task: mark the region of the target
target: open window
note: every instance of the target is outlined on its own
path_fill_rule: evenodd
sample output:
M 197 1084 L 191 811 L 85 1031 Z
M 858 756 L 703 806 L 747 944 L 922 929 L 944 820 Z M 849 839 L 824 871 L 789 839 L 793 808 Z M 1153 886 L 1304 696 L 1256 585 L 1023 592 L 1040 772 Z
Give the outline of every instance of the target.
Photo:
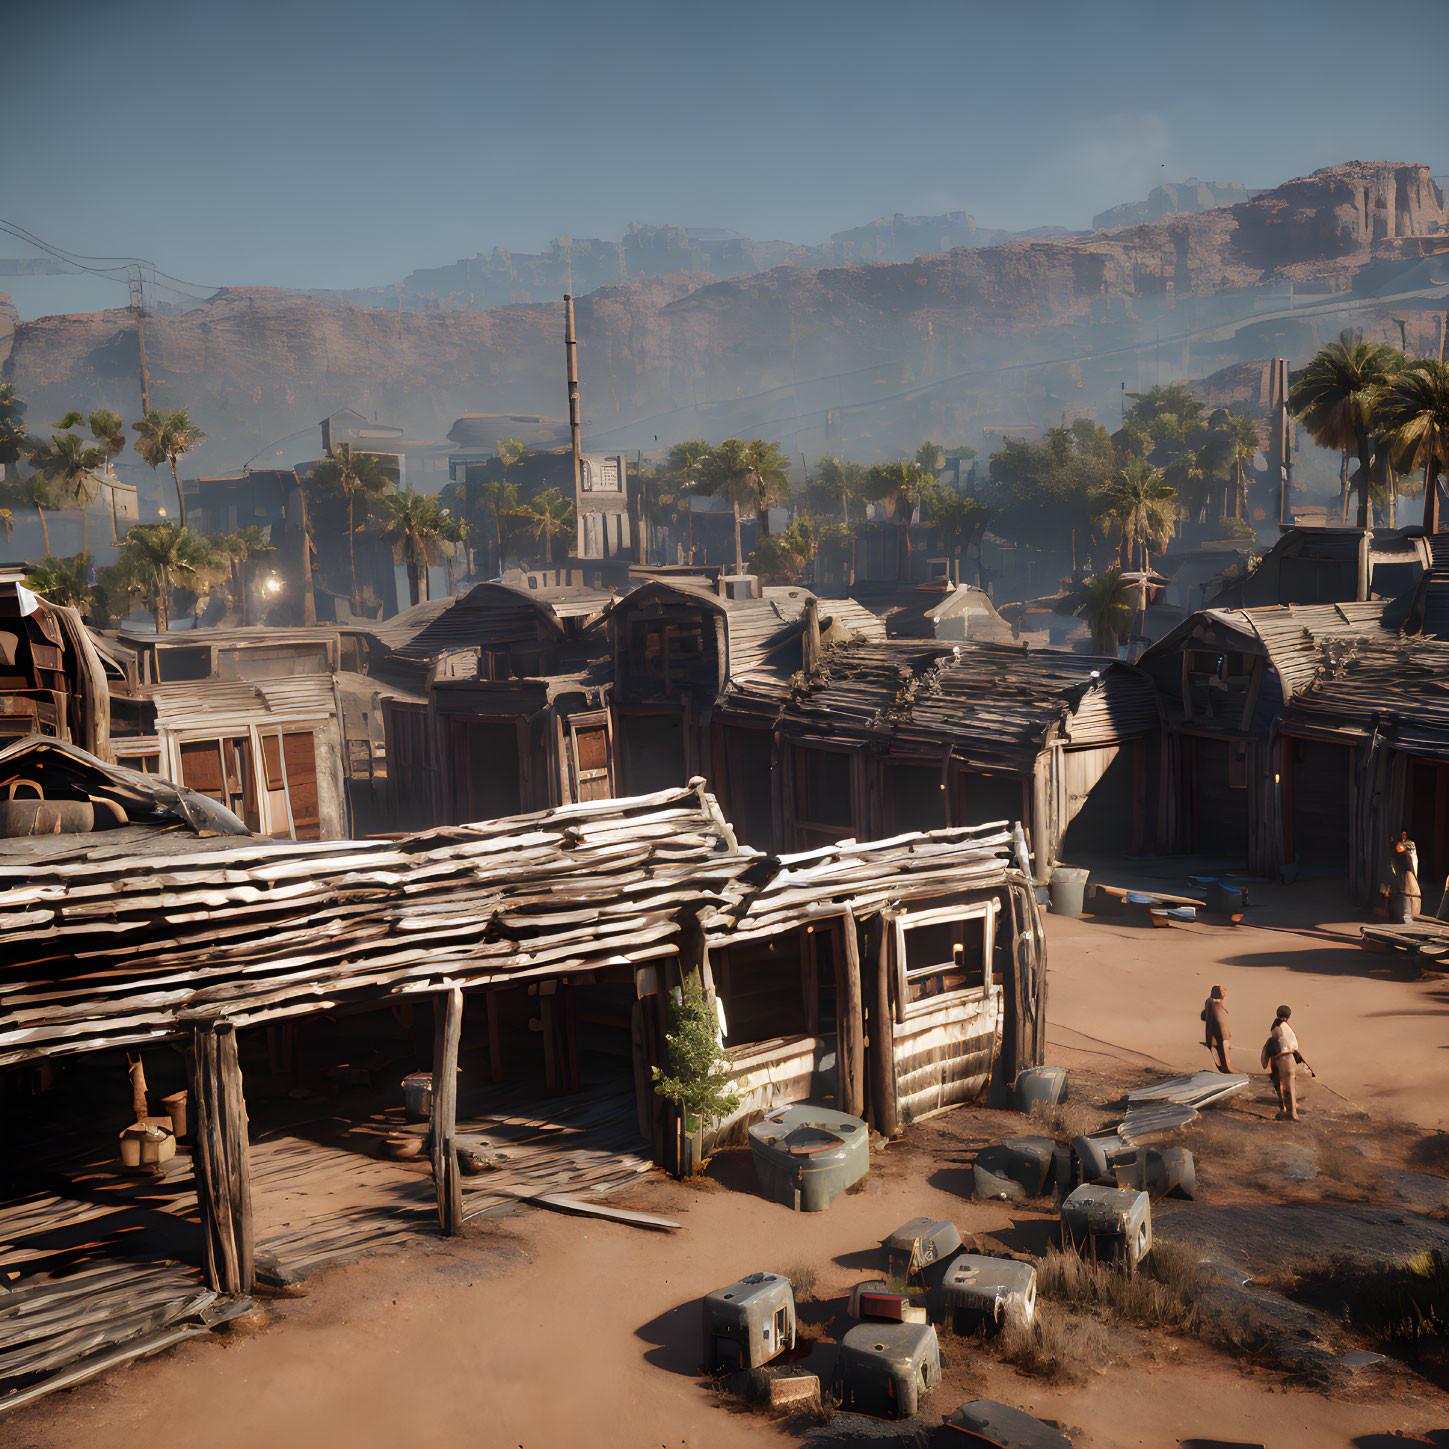
M 899 915 L 895 918 L 897 981 L 897 1019 L 902 1021 L 957 999 L 983 995 L 992 986 L 991 961 L 995 940 L 995 921 L 999 904 L 994 898 L 968 906 Z

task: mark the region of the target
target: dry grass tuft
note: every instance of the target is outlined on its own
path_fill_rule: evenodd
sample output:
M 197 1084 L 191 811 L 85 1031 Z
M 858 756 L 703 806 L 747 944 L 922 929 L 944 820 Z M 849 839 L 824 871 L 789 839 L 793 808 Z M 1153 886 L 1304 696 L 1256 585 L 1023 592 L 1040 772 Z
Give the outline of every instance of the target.
M 813 1296 L 819 1280 L 818 1270 L 814 1265 L 804 1262 L 798 1262 L 793 1265 L 780 1271 L 790 1281 L 796 1300 L 809 1298 Z
M 1035 1108 L 1032 1114 L 1033 1121 L 1040 1121 L 1046 1133 L 1063 1141 L 1097 1132 L 1110 1118 L 1098 1108 L 1084 1103 L 1069 1101 L 1049 1106 Z
M 1091 1317 L 1062 1311 L 1039 1300 L 1032 1324 L 1013 1322 L 1007 1325 L 995 1342 L 1001 1358 L 1027 1375 L 1048 1379 L 1075 1379 L 1106 1364 L 1110 1358 L 1109 1337 L 1105 1327 Z
M 1048 1298 L 1093 1312 L 1103 1317 L 1133 1323 L 1143 1327 L 1185 1333 L 1194 1332 L 1200 1323 L 1196 1299 L 1198 1276 L 1198 1256 L 1181 1246 L 1158 1242 L 1134 1274 L 1122 1266 L 1085 1258 L 1075 1251 L 1050 1249 L 1038 1264 L 1038 1291 Z

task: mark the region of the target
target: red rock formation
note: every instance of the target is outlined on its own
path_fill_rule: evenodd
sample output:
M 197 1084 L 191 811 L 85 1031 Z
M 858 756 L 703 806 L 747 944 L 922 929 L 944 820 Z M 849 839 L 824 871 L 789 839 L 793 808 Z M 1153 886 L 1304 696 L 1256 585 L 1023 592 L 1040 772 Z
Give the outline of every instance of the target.
M 893 396 L 994 360 L 1068 359 L 1100 344 L 1098 324 L 1121 323 L 1124 341 L 1141 333 L 1133 309 L 1255 286 L 1300 268 L 1345 279 L 1388 239 L 1449 231 L 1444 199 L 1424 166 L 1356 163 L 1315 173 L 1232 207 L 1069 239 L 1023 240 L 890 265 L 775 270 L 720 282 L 684 274 L 600 288 L 579 303 L 580 352 L 588 441 L 599 446 L 638 446 L 692 432 L 774 424 L 771 408 L 741 411 L 743 400 L 781 393 L 794 411 L 780 416 L 820 418 L 851 395 Z M 183 315 L 145 323 L 154 406 L 188 406 L 210 440 L 194 461 L 201 473 L 233 466 L 271 439 L 345 406 L 401 423 L 416 435 L 440 437 L 463 412 L 557 412 L 562 391 L 561 313 L 556 304 L 451 312 L 396 312 L 335 305 L 288 292 L 227 290 Z M 121 310 L 17 325 L 4 373 L 39 416 L 106 404 L 133 418 L 139 409 L 134 317 Z M 1010 382 L 974 384 L 1008 395 Z M 7 321 L 0 310 L 0 357 Z

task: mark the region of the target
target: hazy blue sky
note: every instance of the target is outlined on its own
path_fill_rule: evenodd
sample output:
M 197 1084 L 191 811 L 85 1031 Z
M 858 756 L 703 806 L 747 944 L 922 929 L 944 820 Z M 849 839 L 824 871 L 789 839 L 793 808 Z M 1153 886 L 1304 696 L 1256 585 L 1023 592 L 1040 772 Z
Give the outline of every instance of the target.
M 0 214 L 81 253 L 137 254 L 197 283 L 359 287 L 495 246 L 534 251 L 558 233 L 615 237 L 630 220 L 722 226 L 756 237 L 814 241 L 883 213 L 969 210 L 990 226 L 1087 225 L 1093 212 L 1189 174 L 1262 186 L 1348 158 L 1418 160 L 1449 170 L 1448 2 L 1437 0 L 1258 0 L 1248 3 L 867 0 L 682 3 L 467 3 L 463 0 L 286 0 L 61 0 L 0 6 L 7 134 L 0 158 Z M 0 238 L 0 256 L 24 251 Z

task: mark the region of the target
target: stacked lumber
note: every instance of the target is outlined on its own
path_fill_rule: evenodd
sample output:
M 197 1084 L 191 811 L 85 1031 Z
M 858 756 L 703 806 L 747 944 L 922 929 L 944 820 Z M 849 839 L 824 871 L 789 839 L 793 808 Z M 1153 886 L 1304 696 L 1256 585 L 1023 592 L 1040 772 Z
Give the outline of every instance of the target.
M 674 954 L 681 915 L 707 908 L 724 917 L 740 910 L 773 866 L 768 859 L 736 850 L 714 800 L 697 787 L 595 802 L 474 825 L 442 828 L 389 841 L 289 842 L 253 838 L 205 853 L 135 854 L 107 849 L 104 836 L 76 836 L 74 848 L 0 863 L 0 1065 L 51 1055 L 155 1042 L 199 1021 L 224 1018 L 244 1026 L 328 1010 L 345 1002 L 401 993 L 556 977 Z

